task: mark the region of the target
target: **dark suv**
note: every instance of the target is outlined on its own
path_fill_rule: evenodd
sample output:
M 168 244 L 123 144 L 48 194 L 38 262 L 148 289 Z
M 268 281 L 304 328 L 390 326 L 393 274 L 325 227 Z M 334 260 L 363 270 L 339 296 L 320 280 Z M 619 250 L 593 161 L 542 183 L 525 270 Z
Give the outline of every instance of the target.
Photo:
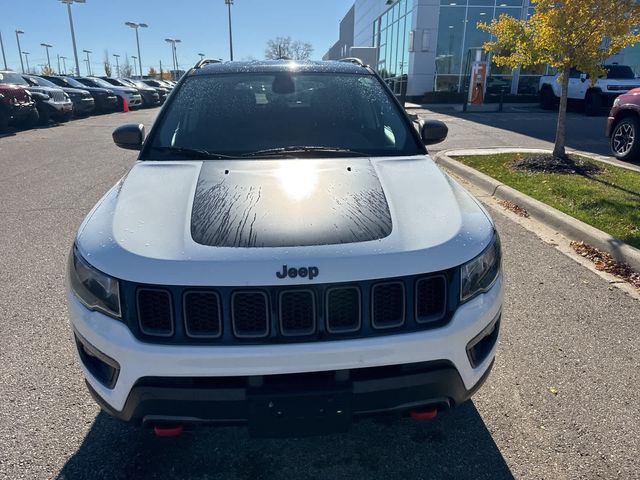
M 2 82 L 4 79 L 4 74 L 0 71 L 0 133 L 4 132 L 10 124 L 23 127 L 31 127 L 36 125 L 39 118 L 35 102 L 31 96 L 25 89 L 20 86 Z
M 83 84 L 71 77 L 61 76 L 41 76 L 44 78 L 59 86 L 58 87 L 79 89 L 90 92 L 95 102 L 95 113 L 103 113 L 112 112 L 118 109 L 119 105 L 118 98 L 113 91 L 109 89 L 90 86 Z

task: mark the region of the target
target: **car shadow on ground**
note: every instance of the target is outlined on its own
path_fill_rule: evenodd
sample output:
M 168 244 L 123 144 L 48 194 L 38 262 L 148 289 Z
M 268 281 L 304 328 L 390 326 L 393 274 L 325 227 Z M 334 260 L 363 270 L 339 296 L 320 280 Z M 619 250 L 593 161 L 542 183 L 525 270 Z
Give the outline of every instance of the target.
M 508 131 L 554 144 L 557 124 L 557 111 L 545 111 L 529 104 L 523 104 L 523 107 L 515 106 L 503 112 L 462 112 L 440 111 L 447 115 L 486 126 Z M 591 117 L 585 115 L 581 108 L 573 106 L 568 109 L 566 138 L 567 146 L 573 149 L 599 155 L 612 156 L 606 133 L 607 115 Z M 435 107 L 433 111 L 439 111 Z
M 56 478 L 62 480 L 87 478 L 98 479 L 156 478 L 161 479 L 321 479 L 325 478 L 408 479 L 509 479 L 513 477 L 501 453 L 473 403 L 469 401 L 455 409 L 441 414 L 433 421 L 421 422 L 405 419 L 386 422 L 360 421 L 346 434 L 296 439 L 251 439 L 244 428 L 199 428 L 186 432 L 179 438 L 156 438 L 149 429 L 136 428 L 113 419 L 103 412 L 99 414 L 79 449 L 67 462 Z

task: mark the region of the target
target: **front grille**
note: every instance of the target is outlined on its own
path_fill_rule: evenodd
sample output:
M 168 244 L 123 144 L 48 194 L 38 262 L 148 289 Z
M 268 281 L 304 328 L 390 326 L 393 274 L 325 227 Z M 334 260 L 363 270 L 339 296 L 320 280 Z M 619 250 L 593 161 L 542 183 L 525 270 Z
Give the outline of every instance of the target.
M 51 94 L 52 99 L 56 102 L 65 102 L 66 100 L 64 93 L 65 92 L 59 91 L 53 91 Z
M 401 282 L 391 282 L 374 285 L 372 292 L 372 311 L 371 315 L 374 328 L 392 328 L 401 326 L 404 322 L 405 316 L 405 299 L 404 284 Z
M 416 288 L 416 321 L 419 323 L 425 323 L 436 322 L 442 319 L 446 310 L 446 282 L 444 276 L 433 276 L 435 277 L 424 278 L 417 281 Z
M 137 293 L 137 310 L 139 323 L 141 331 L 146 335 L 159 336 L 172 336 L 174 331 L 173 324 L 172 304 L 170 292 L 162 289 L 140 288 Z
M 348 287 L 340 287 L 332 288 L 328 291 L 326 303 L 327 330 L 332 333 L 344 333 L 356 331 L 360 329 L 361 319 L 361 309 L 360 292 L 358 288 L 354 286 Z
M 300 336 L 309 335 L 315 332 L 316 328 L 316 305 L 313 291 L 307 290 L 293 290 L 280 292 L 279 307 L 280 326 L 282 334 L 286 336 Z
M 186 292 L 184 296 L 184 314 L 186 334 L 191 337 L 200 338 L 217 338 L 221 336 L 222 332 L 222 316 L 220 299 L 217 292 L 194 291 L 192 292 Z
M 232 323 L 235 336 L 239 338 L 261 338 L 269 335 L 269 313 L 268 298 L 266 293 L 258 291 L 252 291 L 248 292 L 235 292 L 232 296 Z
M 453 269 L 435 274 L 413 276 L 384 280 L 370 280 L 341 284 L 310 284 L 293 287 L 266 286 L 261 288 L 157 286 L 139 285 L 125 281 L 121 281 L 121 293 L 124 303 L 123 316 L 136 337 L 145 342 L 172 344 L 256 344 L 325 341 L 335 339 L 367 337 L 426 330 L 444 325 L 450 320 L 458 305 L 460 275 Z

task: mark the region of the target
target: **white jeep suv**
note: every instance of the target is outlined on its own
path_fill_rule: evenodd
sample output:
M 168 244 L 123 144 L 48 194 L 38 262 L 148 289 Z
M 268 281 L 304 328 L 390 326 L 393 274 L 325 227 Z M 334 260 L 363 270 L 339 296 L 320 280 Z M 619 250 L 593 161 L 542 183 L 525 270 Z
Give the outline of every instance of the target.
M 254 436 L 306 435 L 345 431 L 356 418 L 389 412 L 427 419 L 468 399 L 487 377 L 494 361 L 503 301 L 500 242 L 492 221 L 476 200 L 434 164 L 423 145 L 443 140 L 448 131 L 441 122 L 426 122 L 419 131 L 380 78 L 366 66 L 344 62 L 297 63 L 288 61 L 209 64 L 205 60 L 186 73 L 158 117 L 147 139 L 142 125 L 123 125 L 112 134 L 119 147 L 141 150 L 137 164 L 97 204 L 80 227 L 69 259 L 68 300 L 73 334 L 88 387 L 98 403 L 114 417 L 155 427 L 159 435 L 175 434 L 191 423 L 247 425 Z

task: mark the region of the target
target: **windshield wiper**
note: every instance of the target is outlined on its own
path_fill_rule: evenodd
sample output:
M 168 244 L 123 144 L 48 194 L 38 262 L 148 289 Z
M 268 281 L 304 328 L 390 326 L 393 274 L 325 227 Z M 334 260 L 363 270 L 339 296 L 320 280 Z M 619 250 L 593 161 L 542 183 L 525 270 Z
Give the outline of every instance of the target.
M 233 159 L 238 157 L 231 156 L 208 151 L 204 149 L 199 149 L 183 147 L 169 146 L 162 146 L 160 147 L 152 147 L 152 150 L 171 154 L 181 155 L 193 158 L 202 159 Z
M 271 156 L 276 156 L 282 154 L 316 153 L 334 154 L 338 154 L 346 156 L 369 156 L 368 154 L 345 148 L 318 146 L 293 146 L 289 147 L 283 147 L 260 150 L 243 154 L 242 157 Z

